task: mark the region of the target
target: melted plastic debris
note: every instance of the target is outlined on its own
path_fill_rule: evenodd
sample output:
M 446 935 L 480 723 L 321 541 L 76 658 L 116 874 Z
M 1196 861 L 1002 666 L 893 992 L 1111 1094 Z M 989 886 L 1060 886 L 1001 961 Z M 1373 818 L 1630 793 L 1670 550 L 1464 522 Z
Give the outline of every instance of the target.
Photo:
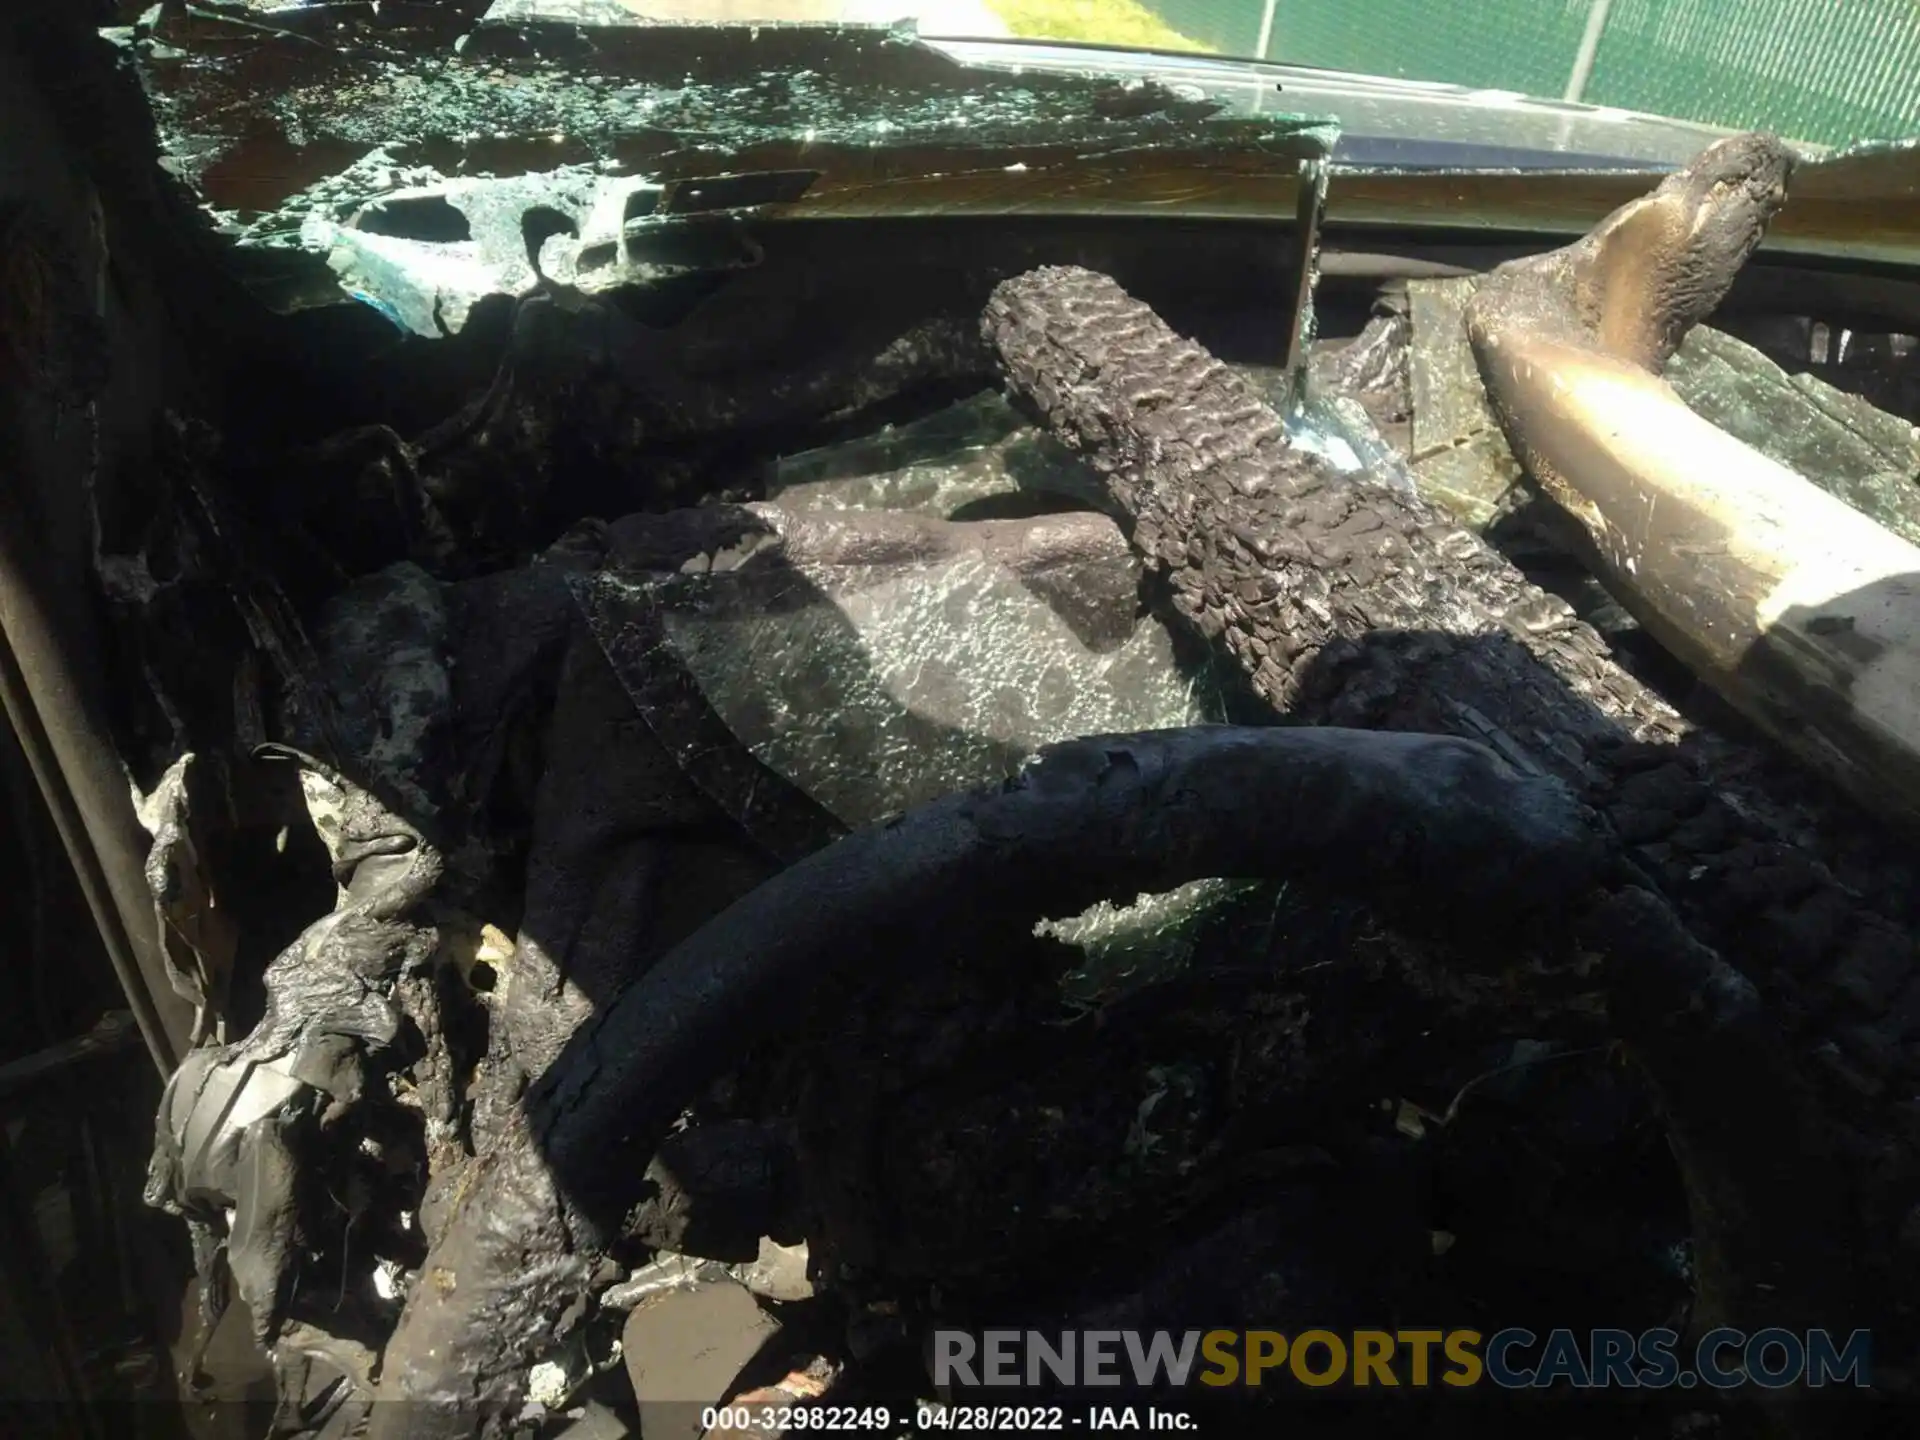
M 727 1270 L 720 1262 L 672 1253 L 663 1253 L 651 1262 L 632 1271 L 628 1279 L 611 1287 L 601 1295 L 599 1303 L 603 1309 L 629 1310 L 650 1297 L 676 1290 L 693 1289 L 703 1282 L 725 1278 Z
M 412 1211 L 412 1161 L 391 1167 L 383 1135 L 401 1152 L 408 1119 L 385 1079 L 412 1040 L 437 1028 L 416 983 L 434 961 L 438 934 L 412 915 L 441 879 L 441 860 L 413 829 L 368 793 L 310 763 L 302 766 L 301 783 L 313 824 L 334 862 L 339 895 L 334 910 L 316 920 L 265 969 L 266 1013 L 241 1042 L 193 1049 L 169 1079 L 161 1106 L 146 1192 L 147 1203 L 187 1217 L 225 1247 L 237 1294 L 247 1303 L 258 1342 L 270 1346 L 289 1319 L 306 1275 L 308 1292 L 324 1288 L 319 1278 L 331 1260 L 301 1239 L 341 1233 L 335 1218 L 319 1223 L 307 1178 L 325 1176 L 319 1194 L 400 1195 L 401 1206 Z M 416 1107 L 443 1114 L 451 1096 L 414 1096 Z
M 431 819 L 439 808 L 423 782 L 451 713 L 449 617 L 443 588 L 416 564 L 403 563 L 355 582 L 327 603 L 314 638 L 331 694 L 336 698 L 341 737 L 368 771 L 405 803 L 409 815 Z M 308 778 L 309 786 L 327 784 L 316 777 Z
M 149 795 L 134 790 L 136 814 L 152 841 L 145 867 L 168 977 L 176 992 L 195 1006 L 195 1043 L 218 1027 L 225 1010 L 237 940 L 232 921 L 215 900 L 201 840 L 197 840 L 191 775 L 197 756 L 186 751 L 166 770 Z
M 691 1290 L 707 1283 L 732 1279 L 761 1297 L 789 1303 L 810 1298 L 815 1290 L 808 1277 L 809 1249 L 804 1241 L 789 1247 L 762 1235 L 755 1260 L 729 1265 L 710 1259 L 664 1251 L 647 1264 L 632 1270 L 628 1278 L 604 1291 L 598 1300 L 601 1309 L 628 1310 L 653 1297 L 678 1290 Z

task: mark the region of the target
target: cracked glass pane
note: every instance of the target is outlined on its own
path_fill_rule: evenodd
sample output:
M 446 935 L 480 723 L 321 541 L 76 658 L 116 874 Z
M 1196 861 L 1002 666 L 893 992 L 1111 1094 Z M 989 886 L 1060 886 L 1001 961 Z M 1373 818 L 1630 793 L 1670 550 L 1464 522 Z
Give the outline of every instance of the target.
M 1045 505 L 1048 497 L 1092 497 L 1097 488 L 1079 460 L 1036 428 L 997 391 L 987 392 L 908 424 L 886 427 L 871 435 L 781 459 L 769 477 L 769 498 L 793 509 L 864 510 L 912 510 L 951 519 L 986 518 L 1017 513 L 1024 508 L 1017 497 L 1029 496 L 1034 507 Z
M 670 642 L 720 716 L 763 763 L 810 793 L 850 826 L 871 823 L 946 793 L 993 782 L 1012 772 L 1038 746 L 1080 735 L 1184 725 L 1210 719 L 1206 689 L 1176 665 L 1171 635 L 1157 620 L 1134 621 L 1136 580 L 1131 557 L 1118 552 L 1025 578 L 988 556 L 963 554 L 931 565 L 810 567 L 769 579 L 720 577 L 670 586 L 664 621 Z M 1037 588 L 1049 582 L 1105 591 L 1111 608 L 1078 625 Z
M 833 555 L 836 520 L 784 517 L 789 554 L 781 561 L 636 583 L 605 574 L 576 586 L 591 628 L 642 712 L 701 786 L 754 829 L 753 806 L 770 798 L 671 697 L 674 673 L 689 677 L 726 730 L 760 763 L 850 827 L 872 824 L 949 793 L 997 783 L 1044 745 L 1086 735 L 1220 721 L 1228 710 L 1212 670 L 1179 657 L 1170 630 L 1141 609 L 1139 566 L 1110 521 L 1081 514 L 954 524 L 937 531 L 948 553 L 875 562 Z M 1040 931 L 1082 951 L 1062 986 L 1069 1002 L 1090 1006 L 1175 972 L 1192 960 L 1203 937 L 1261 887 L 1206 881 L 1046 923 Z M 939 449 L 929 442 L 903 471 L 864 477 L 879 493 L 902 494 L 902 478 Z M 962 413 L 929 426 L 963 441 L 976 435 Z M 853 532 L 861 549 L 876 544 L 871 528 Z M 834 468 L 816 456 L 801 473 Z M 853 466 L 865 442 L 855 442 L 845 458 Z

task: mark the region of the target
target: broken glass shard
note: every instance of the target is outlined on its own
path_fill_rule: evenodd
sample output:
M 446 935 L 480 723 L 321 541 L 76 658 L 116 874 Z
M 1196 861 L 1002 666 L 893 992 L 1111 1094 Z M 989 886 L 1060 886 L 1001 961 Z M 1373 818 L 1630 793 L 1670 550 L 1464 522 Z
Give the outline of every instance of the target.
M 948 519 L 982 518 L 1019 513 L 1018 495 L 1093 498 L 1098 487 L 1083 463 L 1028 421 L 999 392 L 987 392 L 913 422 L 884 428 L 871 435 L 783 458 L 769 477 L 769 497 L 792 510 L 907 510 Z

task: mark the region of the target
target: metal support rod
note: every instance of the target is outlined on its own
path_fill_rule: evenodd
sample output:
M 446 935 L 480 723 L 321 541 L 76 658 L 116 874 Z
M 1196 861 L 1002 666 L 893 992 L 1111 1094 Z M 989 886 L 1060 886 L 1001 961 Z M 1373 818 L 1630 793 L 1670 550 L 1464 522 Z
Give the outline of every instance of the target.
M 0 701 L 56 827 L 106 951 L 157 1069 L 163 1077 L 170 1074 L 190 1040 L 192 1012 L 167 981 L 161 942 L 144 879 L 144 850 L 126 774 L 80 695 L 76 675 L 25 575 L 15 536 L 0 536 Z
M 1326 159 L 1317 157 L 1302 162 L 1299 169 L 1295 224 L 1298 259 L 1294 285 L 1294 301 L 1285 360 L 1291 406 L 1304 404 L 1309 354 L 1314 328 L 1313 294 L 1316 283 L 1321 222 L 1327 193 L 1328 171 Z
M 1581 101 L 1593 67 L 1598 47 L 1607 23 L 1611 0 L 1592 0 L 1586 23 L 1563 99 L 1568 104 Z
M 1278 0 L 1264 0 L 1262 17 L 1255 48 L 1255 57 L 1262 60 L 1271 58 L 1269 54 L 1276 14 Z

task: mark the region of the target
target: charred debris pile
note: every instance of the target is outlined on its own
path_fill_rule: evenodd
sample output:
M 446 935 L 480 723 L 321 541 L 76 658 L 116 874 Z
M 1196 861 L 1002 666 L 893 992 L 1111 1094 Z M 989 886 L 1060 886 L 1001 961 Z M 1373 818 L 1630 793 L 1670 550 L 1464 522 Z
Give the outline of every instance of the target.
M 174 1357 L 185 1389 L 221 1384 L 210 1337 L 239 1323 L 272 1363 L 281 1433 L 463 1434 L 487 1427 L 651 1435 L 730 1395 L 936 1400 L 923 1352 L 934 1326 L 1373 1328 L 1874 1328 L 1878 1407 L 1827 1399 L 1242 1392 L 1205 1397 L 1222 1421 L 1323 1433 L 1866 1433 L 1905 1391 L 1920 1236 L 1920 979 L 1914 957 L 1920 442 L 1911 320 L 1724 302 L 1793 186 L 1790 153 L 1766 136 L 1727 141 L 1672 178 L 1633 176 L 1588 238 L 1448 279 L 1429 264 L 1330 267 L 1307 302 L 1328 129 L 1167 86 L 962 66 L 904 33 L 636 26 L 587 10 L 565 24 L 498 6 L 169 4 L 123 18 L 51 106 L 97 196 L 64 212 L 11 202 L 6 357 L 76 469 L 56 508 L 83 561 L 108 682 L 107 733 L 138 794 L 140 904 L 116 911 L 154 952 L 138 1014 L 170 1064 L 146 1195 L 191 1230 L 198 1291 Z M 687 1334 L 706 1336 L 711 1393 L 682 1394 Z

